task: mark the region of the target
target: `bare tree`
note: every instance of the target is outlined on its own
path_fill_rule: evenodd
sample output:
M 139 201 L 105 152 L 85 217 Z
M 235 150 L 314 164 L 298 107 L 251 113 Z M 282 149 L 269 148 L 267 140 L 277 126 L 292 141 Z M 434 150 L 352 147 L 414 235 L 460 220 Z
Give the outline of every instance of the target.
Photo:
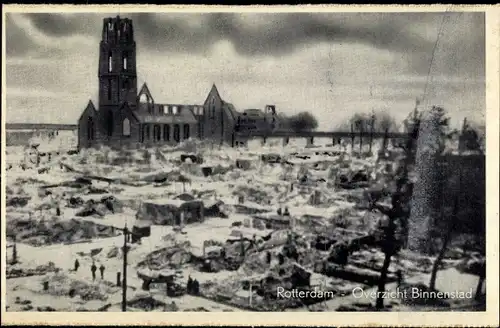
M 297 114 L 290 117 L 289 116 L 290 126 L 294 131 L 307 131 L 316 129 L 318 126 L 318 122 L 317 120 L 311 113 L 307 112 L 301 112 Z
M 371 210 L 376 209 L 387 217 L 387 224 L 383 229 L 383 235 L 381 241 L 381 248 L 385 256 L 378 284 L 378 290 L 376 304 L 378 310 L 383 309 L 384 305 L 384 301 L 383 294 L 392 257 L 397 254 L 405 242 L 406 231 L 410 212 L 410 203 L 413 190 L 412 185 L 408 178 L 408 168 L 411 158 L 410 154 L 413 150 L 409 148 L 406 153 L 405 158 L 400 169 L 396 171 L 394 191 L 391 195 L 391 207 L 377 204 L 378 199 L 370 199 L 371 206 Z
M 461 192 L 462 178 L 462 171 L 459 166 L 458 179 L 458 183 L 456 183 L 456 189 L 457 191 L 453 202 L 454 202 L 451 213 L 447 213 L 447 207 L 443 199 L 444 191 L 448 178 L 444 172 L 441 172 L 439 184 L 441 200 L 441 216 L 438 222 L 435 223 L 437 230 L 446 231 L 441 238 L 442 240 L 441 248 L 434 262 L 429 283 L 429 288 L 434 291 L 437 277 L 437 273 L 441 264 L 449 244 L 453 237 L 454 230 L 458 221 L 459 207 L 459 196 Z M 445 139 L 451 136 L 454 132 L 448 133 L 448 120 L 442 119 L 441 124 L 442 139 Z M 465 121 L 462 130 L 462 136 L 467 127 Z M 445 117 L 444 111 L 441 109 L 442 117 Z
M 282 114 L 277 114 L 277 119 L 280 130 L 289 130 L 297 132 L 315 130 L 318 126 L 318 122 L 315 116 L 309 112 L 304 111 L 294 115 L 289 116 Z
M 397 126 L 396 120 L 386 112 L 380 112 L 382 113 L 375 114 L 376 122 L 375 126 L 374 131 L 379 132 L 383 132 L 387 131 L 391 132 L 396 130 Z
M 446 214 L 444 214 L 444 209 L 442 212 L 441 219 L 442 223 L 446 222 L 447 230 L 445 234 L 442 238 L 441 248 L 433 264 L 429 285 L 430 290 L 435 290 L 435 286 L 437 277 L 437 273 L 441 264 L 449 244 L 452 240 L 453 234 L 457 219 L 458 209 L 458 195 L 455 199 L 452 213 L 447 221 L 445 218 Z
M 367 113 L 355 113 L 350 117 L 348 121 L 341 124 L 337 126 L 337 129 L 349 131 L 352 123 L 354 128 L 354 132 L 369 131 L 372 129 L 372 123 L 373 125 L 373 132 L 384 132 L 386 131 L 391 132 L 396 130 L 397 126 L 396 120 L 388 113 L 384 111 L 379 112 Z
M 485 139 L 484 132 L 480 126 L 476 128 L 469 124 L 464 119 L 464 125 L 461 133 L 459 139 L 460 150 L 465 151 L 471 151 L 480 153 L 484 153 L 484 147 Z
M 401 176 L 396 181 L 396 190 L 391 197 L 391 207 L 384 206 L 377 203 L 376 202 L 371 205 L 372 209 L 376 209 L 387 217 L 388 221 L 387 225 L 383 229 L 383 236 L 381 242 L 381 248 L 385 256 L 378 284 L 378 290 L 376 304 L 376 309 L 383 309 L 384 305 L 384 298 L 381 296 L 384 294 L 387 277 L 392 257 L 398 253 L 403 243 L 403 230 L 404 225 L 403 221 L 407 220 L 409 215 L 409 208 L 408 203 L 411 196 L 411 188 L 404 188 L 409 182 L 406 176 Z

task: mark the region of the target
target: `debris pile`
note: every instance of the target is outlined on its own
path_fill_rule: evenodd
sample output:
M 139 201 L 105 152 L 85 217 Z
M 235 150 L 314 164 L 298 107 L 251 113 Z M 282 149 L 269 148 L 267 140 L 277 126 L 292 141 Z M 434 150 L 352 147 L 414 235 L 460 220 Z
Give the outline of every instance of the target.
M 17 241 L 36 246 L 40 246 L 61 243 L 74 243 L 101 237 L 109 237 L 118 235 L 118 231 L 114 231 L 112 227 L 97 224 L 89 221 L 82 221 L 74 219 L 66 220 L 62 220 L 56 216 L 51 218 L 40 220 L 25 218 L 20 218 L 8 220 L 6 225 L 7 235 L 15 234 Z
M 65 296 L 74 297 L 78 296 L 85 301 L 96 300 L 107 301 L 108 296 L 120 290 L 119 287 L 105 281 L 94 284 L 84 281 L 76 279 L 69 275 L 63 273 L 59 273 L 51 276 L 47 276 L 41 281 L 43 286 L 38 292 L 51 294 L 57 296 Z
M 43 275 L 53 272 L 59 272 L 60 268 L 56 267 L 53 262 L 49 262 L 45 265 L 40 265 L 33 269 L 28 268 L 24 268 L 13 266 L 7 268 L 6 273 L 6 279 L 18 278 L 23 277 Z

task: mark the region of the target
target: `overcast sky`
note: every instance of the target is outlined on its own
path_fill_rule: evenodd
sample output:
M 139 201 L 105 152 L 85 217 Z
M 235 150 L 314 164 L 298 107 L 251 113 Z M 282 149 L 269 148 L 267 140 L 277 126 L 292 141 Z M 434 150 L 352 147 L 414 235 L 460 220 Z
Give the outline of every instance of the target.
M 426 98 L 429 104 L 442 105 L 449 111 L 455 125 L 466 116 L 476 121 L 484 122 L 485 104 L 485 26 L 483 13 L 331 13 L 215 13 L 209 14 L 191 13 L 121 14 L 133 20 L 137 52 L 138 88 L 146 80 L 156 102 L 202 104 L 212 84 L 216 83 L 223 98 L 235 105 L 237 109 L 262 108 L 267 104 L 275 104 L 278 110 L 289 114 L 305 110 L 313 112 L 318 118 L 322 129 L 334 128 L 354 112 L 387 111 L 400 121 L 413 109 L 416 98 L 423 95 L 429 70 L 430 80 Z M 7 122 L 75 123 L 90 98 L 97 104 L 97 72 L 99 40 L 101 35 L 103 18 L 117 14 L 20 14 L 8 13 L 6 17 L 6 34 Z M 430 69 L 431 58 L 443 17 L 445 17 L 441 36 L 437 45 L 433 64 Z

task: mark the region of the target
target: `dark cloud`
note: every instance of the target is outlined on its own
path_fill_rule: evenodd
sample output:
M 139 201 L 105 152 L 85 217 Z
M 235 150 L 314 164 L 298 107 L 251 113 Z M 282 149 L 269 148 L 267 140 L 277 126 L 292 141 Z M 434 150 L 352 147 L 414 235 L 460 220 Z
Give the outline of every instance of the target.
M 94 35 L 100 28 L 98 23 L 99 19 L 97 14 L 86 13 L 70 14 L 34 13 L 36 14 L 25 14 L 24 16 L 28 18 L 32 22 L 33 26 L 42 32 L 50 36 L 66 36 L 76 34 Z
M 201 53 L 209 51 L 215 42 L 226 39 L 231 42 L 239 54 L 246 56 L 281 56 L 315 43 L 361 43 L 380 49 L 401 54 L 408 62 L 411 72 L 422 75 L 427 73 L 435 40 L 435 36 L 444 13 L 174 13 L 142 13 L 125 15 L 134 21 L 135 38 L 140 44 L 140 50 L 144 48 L 161 52 L 178 52 Z M 447 24 L 455 24 L 460 31 L 447 34 L 445 28 L 442 39 L 449 39 L 442 43 L 449 53 L 448 60 L 438 63 L 451 73 L 464 70 L 484 75 L 484 13 L 447 13 Z M 102 18 L 116 14 L 37 14 L 24 14 L 39 31 L 54 37 L 78 34 L 89 35 L 98 38 L 102 27 Z M 27 47 L 26 38 L 21 37 L 10 50 L 11 55 Z M 14 29 L 8 36 L 11 40 L 20 38 L 14 34 L 20 33 Z M 11 28 L 12 24 L 8 24 L 7 31 Z
M 406 28 L 411 22 L 415 20 L 413 16 L 405 14 L 370 14 L 364 13 L 340 14 L 336 13 L 328 14 L 296 13 L 269 14 L 263 13 L 241 14 L 211 13 L 209 14 L 184 14 L 171 16 L 148 14 L 138 15 L 135 20 L 136 30 L 144 43 L 159 50 L 169 49 L 172 45 L 179 46 L 181 50 L 192 51 L 205 51 L 215 42 L 221 40 L 229 40 L 240 54 L 249 56 L 266 55 L 282 55 L 308 44 L 322 42 L 343 42 L 350 43 L 355 42 L 368 44 L 377 48 L 391 50 L 411 50 L 426 49 L 432 45 L 431 41 L 422 38 L 415 34 L 407 33 Z M 200 21 L 201 25 L 195 26 L 191 21 Z M 162 36 L 165 41 L 158 42 Z M 432 16 L 437 14 L 428 14 Z
M 15 19 L 12 14 L 6 14 L 5 17 L 6 49 L 6 56 L 16 56 L 25 54 L 33 49 L 34 45 L 33 40 L 28 36 L 24 30 L 20 28 L 15 24 L 14 19 Z

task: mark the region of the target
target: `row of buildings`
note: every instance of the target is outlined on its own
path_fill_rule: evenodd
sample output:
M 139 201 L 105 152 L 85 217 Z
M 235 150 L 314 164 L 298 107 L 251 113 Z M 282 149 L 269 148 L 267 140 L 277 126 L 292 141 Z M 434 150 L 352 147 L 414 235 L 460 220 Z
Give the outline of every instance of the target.
M 102 144 L 115 147 L 177 143 L 190 138 L 210 139 L 216 142 L 234 144 L 239 142 L 238 137 L 239 132 L 276 129 L 279 125 L 274 106 L 270 105 L 263 109 L 249 109 L 239 113 L 232 104 L 223 100 L 214 83 L 203 104 L 169 104 L 156 102 L 145 82 L 138 91 L 137 83 L 136 56 L 136 44 L 134 38 L 132 20 L 118 17 L 104 19 L 99 55 L 98 80 L 99 91 L 97 108 L 90 100 L 78 121 L 78 148 L 87 148 Z

